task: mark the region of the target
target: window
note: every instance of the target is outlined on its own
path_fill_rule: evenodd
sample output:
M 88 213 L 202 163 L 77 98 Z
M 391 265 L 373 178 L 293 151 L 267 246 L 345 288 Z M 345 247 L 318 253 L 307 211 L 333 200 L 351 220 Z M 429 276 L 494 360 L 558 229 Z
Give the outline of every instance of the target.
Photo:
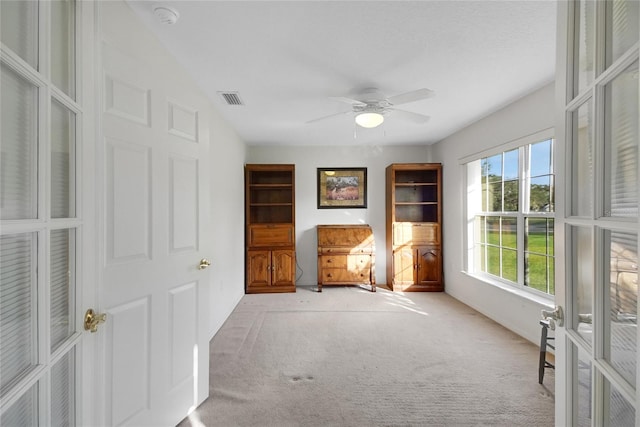
M 545 136 L 531 143 L 526 143 L 467 163 L 467 206 L 469 229 L 468 271 L 481 276 L 492 277 L 513 285 L 550 295 L 554 295 L 554 194 L 553 139 Z

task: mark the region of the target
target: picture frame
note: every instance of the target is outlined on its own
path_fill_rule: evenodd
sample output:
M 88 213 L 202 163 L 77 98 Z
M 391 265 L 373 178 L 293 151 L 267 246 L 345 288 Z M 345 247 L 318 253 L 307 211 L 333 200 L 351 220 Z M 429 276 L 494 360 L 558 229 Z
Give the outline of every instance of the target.
M 343 168 L 317 168 L 317 209 L 356 208 L 367 208 L 367 168 L 341 167 Z

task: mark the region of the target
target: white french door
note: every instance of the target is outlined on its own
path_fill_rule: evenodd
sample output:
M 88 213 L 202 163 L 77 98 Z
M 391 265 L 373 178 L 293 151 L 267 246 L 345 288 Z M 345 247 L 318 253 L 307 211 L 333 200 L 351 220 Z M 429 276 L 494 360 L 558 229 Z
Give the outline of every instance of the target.
M 619 0 L 558 2 L 558 136 L 564 140 L 556 145 L 559 164 L 564 163 L 567 174 L 558 189 L 558 200 L 562 200 L 559 225 L 556 229 L 565 239 L 555 239 L 560 246 L 556 282 L 556 303 L 564 308 L 564 324 L 556 334 L 556 426 L 640 426 L 640 399 L 638 391 L 638 308 L 639 162 L 639 78 L 640 2 Z
M 83 9 L 72 0 L 46 1 L 4 1 L 0 2 L 1 79 L 0 207 L 0 424 L 4 426 L 69 426 L 81 423 L 80 388 L 82 367 L 91 368 L 91 360 L 83 359 L 85 334 L 82 327 L 82 291 L 87 271 L 82 269 L 82 254 L 86 253 L 84 243 L 90 233 L 83 218 L 86 213 L 78 172 L 83 168 L 82 153 L 83 106 L 78 75 L 76 44 L 80 37 L 79 24 Z
M 210 276 L 207 261 L 212 243 L 208 237 L 209 225 L 208 149 L 209 145 L 208 102 L 194 87 L 164 49 L 144 28 L 124 1 L 98 3 L 100 71 L 100 126 L 99 148 L 102 201 L 100 211 L 102 228 L 100 302 L 108 320 L 99 332 L 102 348 L 99 353 L 104 363 L 99 375 L 104 399 L 99 400 L 104 425 L 175 425 L 208 396 L 208 293 Z

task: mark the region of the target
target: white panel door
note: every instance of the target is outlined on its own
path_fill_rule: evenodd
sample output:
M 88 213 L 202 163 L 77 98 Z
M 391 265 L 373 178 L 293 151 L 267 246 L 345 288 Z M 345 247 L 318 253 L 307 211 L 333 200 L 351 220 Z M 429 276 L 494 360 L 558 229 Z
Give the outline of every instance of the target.
M 199 262 L 208 256 L 210 244 L 206 238 L 208 197 L 207 176 L 208 129 L 204 119 L 207 103 L 191 86 L 180 84 L 184 77 L 161 62 L 169 60 L 155 42 L 139 30 L 140 26 L 126 23 L 132 18 L 131 11 L 121 2 L 102 2 L 100 8 L 102 75 L 101 144 L 103 155 L 103 226 L 104 230 L 101 305 L 108 315 L 104 330 L 104 422 L 109 425 L 175 425 L 208 396 L 208 313 L 205 305 L 208 298 L 209 270 Z

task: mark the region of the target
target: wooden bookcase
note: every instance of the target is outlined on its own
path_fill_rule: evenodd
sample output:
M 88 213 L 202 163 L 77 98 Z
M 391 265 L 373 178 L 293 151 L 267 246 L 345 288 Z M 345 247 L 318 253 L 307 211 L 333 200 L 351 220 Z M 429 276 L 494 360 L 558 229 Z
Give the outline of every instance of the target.
M 245 214 L 246 230 L 245 235 L 246 263 L 245 293 L 295 292 L 295 274 L 296 270 L 295 251 L 295 165 L 255 164 L 246 164 L 245 169 Z
M 442 196 L 441 191 L 442 165 L 434 163 L 407 163 L 403 164 L 391 164 L 386 169 L 386 224 L 387 284 L 393 291 L 444 291 L 442 270 L 442 241 L 441 236 L 442 214 Z

